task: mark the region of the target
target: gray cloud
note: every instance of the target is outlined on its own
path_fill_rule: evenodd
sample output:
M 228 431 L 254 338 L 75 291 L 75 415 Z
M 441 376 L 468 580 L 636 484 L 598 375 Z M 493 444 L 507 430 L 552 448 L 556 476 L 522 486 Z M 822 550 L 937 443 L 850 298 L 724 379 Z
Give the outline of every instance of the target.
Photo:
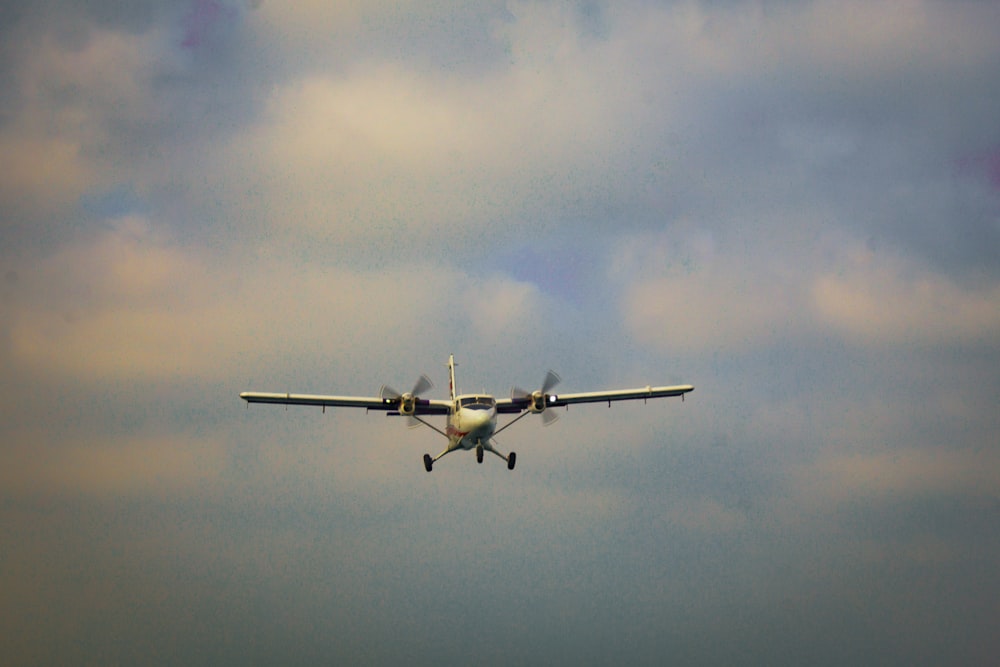
M 137 661 L 155 654 L 161 663 L 476 662 L 789 663 L 988 663 L 995 652 L 998 468 L 998 170 L 996 9 L 986 4 L 866 3 L 252 3 L 194 0 L 169 4 L 42 3 L 2 5 L 0 240 L 0 489 L 5 527 L 1 653 L 15 664 Z M 440 446 L 437 436 L 373 414 L 240 405 L 244 389 L 370 394 L 429 372 L 443 394 L 447 353 L 458 355 L 460 387 L 503 394 L 558 369 L 566 391 L 691 381 L 698 389 L 684 402 L 574 407 L 549 429 L 531 420 L 502 434 L 501 445 L 520 453 L 514 474 L 455 454 L 426 476 L 418 457 Z

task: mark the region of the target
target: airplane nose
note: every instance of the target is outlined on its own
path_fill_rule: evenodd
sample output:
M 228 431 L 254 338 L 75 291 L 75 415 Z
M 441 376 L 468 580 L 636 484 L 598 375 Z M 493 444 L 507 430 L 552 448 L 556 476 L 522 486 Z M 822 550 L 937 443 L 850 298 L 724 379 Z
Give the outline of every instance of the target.
M 483 429 L 488 428 L 492 421 L 492 415 L 491 411 L 485 410 L 471 412 L 473 413 L 469 415 L 469 419 L 466 423 L 469 431 L 482 433 Z

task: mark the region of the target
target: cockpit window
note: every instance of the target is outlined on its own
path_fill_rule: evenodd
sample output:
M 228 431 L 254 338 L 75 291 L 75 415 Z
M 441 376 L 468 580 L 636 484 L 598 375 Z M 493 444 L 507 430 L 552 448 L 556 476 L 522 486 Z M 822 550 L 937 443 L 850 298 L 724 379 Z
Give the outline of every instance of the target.
M 460 398 L 460 404 L 462 408 L 479 409 L 490 409 L 495 407 L 495 399 L 491 396 L 469 396 Z

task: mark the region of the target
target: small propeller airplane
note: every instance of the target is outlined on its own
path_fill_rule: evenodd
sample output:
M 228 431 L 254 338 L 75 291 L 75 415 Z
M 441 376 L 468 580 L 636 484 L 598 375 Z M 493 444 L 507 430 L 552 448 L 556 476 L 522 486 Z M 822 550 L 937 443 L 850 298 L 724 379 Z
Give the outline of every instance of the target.
M 434 463 L 447 454 L 459 449 L 476 451 L 477 462 L 482 463 L 486 450 L 506 461 L 509 471 L 515 468 L 516 452 L 504 454 L 497 450 L 494 436 L 530 414 L 539 414 L 546 426 L 559 418 L 551 409 L 579 403 L 608 402 L 630 400 L 683 396 L 695 388 L 691 385 L 666 386 L 567 394 L 549 393 L 561 380 L 551 369 L 546 375 L 540 389 L 530 392 L 514 387 L 509 398 L 498 398 L 484 393 L 456 395 L 454 355 L 450 355 L 448 363 L 450 384 L 450 400 L 440 400 L 419 398 L 434 384 L 423 374 L 409 392 L 401 393 L 386 385 L 382 385 L 378 397 L 338 396 L 280 393 L 242 392 L 239 396 L 248 403 L 321 406 L 352 407 L 383 411 L 390 416 L 406 416 L 411 426 L 424 425 L 448 439 L 447 447 L 435 457 L 425 454 L 423 458 L 426 471 L 431 473 Z M 425 420 L 428 415 L 447 415 L 447 425 L 444 431 Z M 497 419 L 498 414 L 517 414 L 514 418 L 498 428 Z

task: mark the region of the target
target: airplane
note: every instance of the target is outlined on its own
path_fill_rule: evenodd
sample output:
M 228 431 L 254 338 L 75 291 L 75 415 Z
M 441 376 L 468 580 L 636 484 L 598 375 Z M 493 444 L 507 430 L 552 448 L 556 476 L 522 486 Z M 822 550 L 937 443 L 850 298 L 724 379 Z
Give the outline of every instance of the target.
M 695 388 L 691 385 L 666 386 L 566 394 L 549 393 L 562 379 L 552 371 L 548 371 L 540 388 L 530 392 L 514 387 L 509 398 L 497 398 L 485 393 L 456 395 L 454 355 L 450 355 L 448 363 L 450 399 L 443 400 L 419 398 L 434 385 L 426 375 L 421 376 L 410 391 L 401 393 L 386 385 L 382 385 L 378 397 L 338 396 L 280 393 L 242 392 L 239 397 L 249 403 L 321 406 L 324 412 L 327 406 L 362 408 L 386 412 L 390 416 L 406 416 L 411 426 L 424 425 L 445 437 L 449 443 L 437 456 L 423 455 L 425 471 L 431 472 L 436 461 L 456 450 L 475 450 L 478 464 L 483 462 L 484 452 L 489 452 L 506 461 L 509 471 L 515 468 L 516 454 L 512 451 L 505 455 L 496 449 L 495 436 L 530 414 L 539 414 L 547 427 L 559 417 L 551 409 L 579 403 L 608 402 L 630 400 L 683 396 Z M 442 430 L 424 419 L 430 415 L 447 415 L 447 427 Z M 498 428 L 498 417 L 502 414 L 518 415 Z

